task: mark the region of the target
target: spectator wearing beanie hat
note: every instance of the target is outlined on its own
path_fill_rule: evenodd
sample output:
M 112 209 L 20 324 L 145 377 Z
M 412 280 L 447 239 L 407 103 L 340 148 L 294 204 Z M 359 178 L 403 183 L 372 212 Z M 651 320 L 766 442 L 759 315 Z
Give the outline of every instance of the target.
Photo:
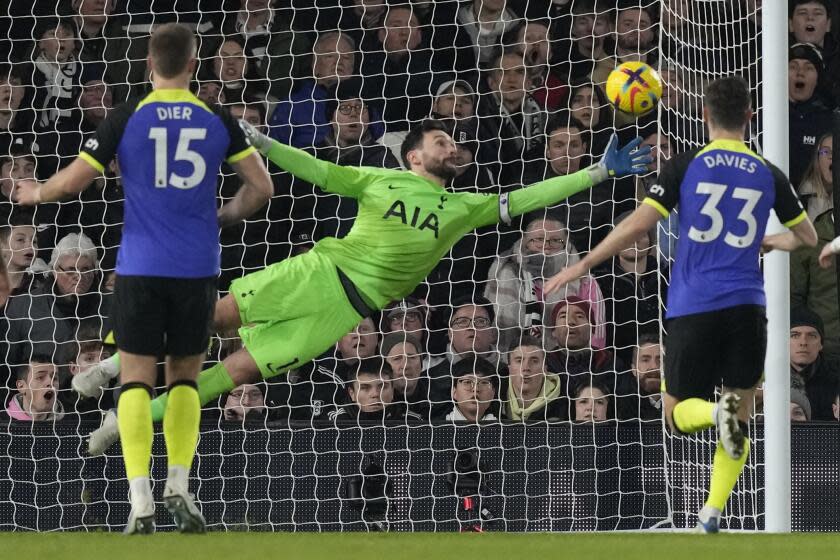
M 840 45 L 831 32 L 832 22 L 832 15 L 837 22 L 837 5 L 836 0 L 789 0 L 789 23 L 790 35 L 789 44 L 804 43 L 809 43 L 817 47 L 822 55 L 826 70 L 823 86 L 826 92 L 835 96 L 835 102 L 840 101 L 838 94 L 838 86 L 840 86 Z
M 611 393 L 615 393 L 616 372 L 627 370 L 613 353 L 605 349 L 594 349 L 591 343 L 593 330 L 594 318 L 589 302 L 575 296 L 570 296 L 556 304 L 551 314 L 551 335 L 558 346 L 548 357 L 548 370 L 559 374 L 565 379 L 567 386 L 588 381 L 588 376 L 611 389 Z
M 818 138 L 829 130 L 831 121 L 831 110 L 818 93 L 817 88 L 821 76 L 824 72 L 824 63 L 818 48 L 808 43 L 797 43 L 789 49 L 789 101 L 790 137 L 790 180 L 793 185 L 799 185 Z
M 796 389 L 791 389 L 790 394 L 790 417 L 791 421 L 804 422 L 810 421 L 812 414 L 810 402 L 807 396 L 803 391 Z
M 423 349 L 422 364 L 422 370 L 427 371 L 445 360 L 445 356 L 431 354 L 435 353 L 435 348 L 442 350 L 445 346 L 445 341 L 441 340 L 431 341 L 430 325 L 433 321 L 432 313 L 426 301 L 413 296 L 407 296 L 401 300 L 393 302 L 386 307 L 382 313 L 382 319 L 380 329 L 382 333 L 399 333 L 405 336 L 410 336 L 417 338 Z M 439 339 L 444 337 L 439 335 Z
M 840 363 L 825 357 L 822 352 L 822 342 L 824 331 L 822 318 L 807 307 L 797 307 L 791 310 L 790 343 L 791 388 L 802 391 L 807 395 L 811 405 L 811 420 L 833 420 L 832 408 L 833 393 L 840 379 Z

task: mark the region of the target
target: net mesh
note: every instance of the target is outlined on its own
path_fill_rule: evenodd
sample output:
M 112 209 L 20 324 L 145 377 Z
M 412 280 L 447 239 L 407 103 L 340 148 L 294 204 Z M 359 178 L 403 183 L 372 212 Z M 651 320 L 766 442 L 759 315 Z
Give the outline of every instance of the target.
M 665 91 L 659 111 L 662 137 L 677 151 L 700 147 L 707 143 L 703 126 L 702 103 L 704 85 L 717 78 L 736 73 L 748 80 L 754 99 L 753 106 L 757 107 L 756 116 L 748 128 L 752 149 L 760 152 L 758 132 L 762 115 L 760 97 L 760 45 L 761 37 L 760 14 L 754 5 L 722 2 L 676 2 L 663 2 L 661 45 L 661 69 Z M 694 516 L 705 503 L 716 441 L 711 431 L 688 437 L 675 437 L 665 434 L 666 472 L 670 507 L 675 527 L 691 527 L 696 520 Z M 728 504 L 723 523 L 730 528 L 745 529 L 763 528 L 763 462 L 759 451 L 764 445 L 752 423 L 749 435 L 753 443 L 753 452 Z M 661 268 L 660 285 L 667 286 L 670 268 L 674 261 L 679 225 L 679 211 L 675 212 L 658 227 L 658 256 Z M 762 420 L 760 402 L 755 420 Z
M 111 108 L 150 89 L 145 61 L 150 33 L 163 22 L 182 22 L 197 32 L 199 60 L 192 89 L 204 102 L 221 104 L 278 139 L 335 163 L 397 168 L 405 164 L 399 148 L 411 124 L 430 115 L 444 119 L 459 147 L 459 172 L 450 189 L 497 194 L 580 169 L 600 158 L 613 131 L 624 141 L 639 135 L 656 148 L 658 164 L 674 153 L 704 143 L 700 101 L 706 80 L 744 70 L 758 88 L 755 15 L 720 2 L 634 0 L 629 2 L 539 0 L 455 2 L 307 1 L 81 0 L 67 5 L 38 0 L 12 3 L 0 26 L 3 66 L 0 78 L 0 126 L 4 223 L 3 254 L 18 286 L 4 311 L 8 422 L 0 432 L 0 529 L 120 529 L 128 516 L 127 486 L 117 444 L 100 457 L 88 457 L 86 438 L 116 401 L 114 382 L 98 399 L 82 399 L 70 389 L 70 378 L 112 351 L 100 343 L 108 328 L 108 307 L 123 216 L 123 196 L 118 161 L 76 200 L 38 207 L 33 217 L 8 202 L 13 178 L 45 178 L 70 163 Z M 211 527 L 230 530 L 599 530 L 648 528 L 671 518 L 684 527 L 703 502 L 710 461 L 709 436 L 677 441 L 663 435 L 658 388 L 658 352 L 642 372 L 637 349 L 644 333 L 658 334 L 674 230 L 661 225 L 656 259 L 649 234 L 627 258 L 642 271 L 637 281 L 616 259 L 552 299 L 542 295 L 542 279 L 590 250 L 638 200 L 656 170 L 646 177 L 609 181 L 526 220 L 479 229 L 458 243 L 413 295 L 360 326 L 314 363 L 264 383 L 240 388 L 206 406 L 191 483 Z M 221 232 L 221 294 L 234 279 L 305 251 L 321 237 L 347 235 L 357 211 L 356 201 L 327 194 L 271 166 L 275 189 L 269 204 L 241 225 Z M 645 60 L 663 73 L 665 92 L 659 111 L 638 119 L 613 112 L 602 90 L 608 74 L 621 60 Z M 355 357 L 382 354 L 396 371 L 386 422 L 356 422 L 346 385 Z M 450 368 L 470 350 L 489 360 L 498 372 L 481 426 L 453 425 L 452 413 L 460 413 Z M 506 349 L 525 332 L 546 350 L 545 405 L 525 414 L 521 368 L 508 367 Z M 751 462 L 727 518 L 731 526 L 759 526 L 758 463 Z M 242 346 L 235 333 L 219 333 L 208 354 L 208 362 L 219 360 Z M 219 204 L 231 201 L 241 181 L 226 167 L 218 179 Z M 165 473 L 165 450 L 157 433 L 153 471 L 157 496 Z M 391 331 L 418 337 L 414 348 L 383 348 Z M 466 330 L 453 325 L 472 301 L 480 304 Z M 567 315 L 570 306 L 583 309 L 586 337 Z M 35 376 L 35 355 L 46 364 L 46 375 Z

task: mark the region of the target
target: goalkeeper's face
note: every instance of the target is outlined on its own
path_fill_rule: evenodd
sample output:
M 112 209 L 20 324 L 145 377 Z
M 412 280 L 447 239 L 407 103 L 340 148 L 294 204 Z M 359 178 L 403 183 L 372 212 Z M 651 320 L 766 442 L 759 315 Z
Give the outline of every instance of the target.
M 428 173 L 447 181 L 456 176 L 458 159 L 456 143 L 446 132 L 436 130 L 425 134 L 422 146 L 418 151 L 419 167 L 423 169 Z

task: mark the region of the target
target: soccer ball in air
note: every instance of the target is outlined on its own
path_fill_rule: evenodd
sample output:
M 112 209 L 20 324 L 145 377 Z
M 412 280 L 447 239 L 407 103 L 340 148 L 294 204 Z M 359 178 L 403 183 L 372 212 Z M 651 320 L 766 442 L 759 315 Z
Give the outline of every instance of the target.
M 609 100 L 617 110 L 631 115 L 639 116 L 649 112 L 655 107 L 662 94 L 662 86 L 660 76 L 652 67 L 645 63 L 636 61 L 623 63 L 611 72 L 606 83 L 606 93 Z

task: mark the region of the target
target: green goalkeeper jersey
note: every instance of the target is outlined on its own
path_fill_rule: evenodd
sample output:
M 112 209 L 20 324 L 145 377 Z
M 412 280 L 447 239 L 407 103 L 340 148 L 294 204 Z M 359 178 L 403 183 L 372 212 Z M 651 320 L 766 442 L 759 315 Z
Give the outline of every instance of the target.
M 343 239 L 325 238 L 318 242 L 313 250 L 329 258 L 354 284 L 369 305 L 378 309 L 411 293 L 461 237 L 471 230 L 551 205 L 591 186 L 593 181 L 585 170 L 567 176 L 550 179 L 505 195 L 454 193 L 413 172 L 378 168 L 340 166 L 320 160 L 298 149 L 275 142 L 267 153 L 268 158 L 280 167 L 328 192 L 355 198 L 358 202 L 358 213 L 351 231 Z

